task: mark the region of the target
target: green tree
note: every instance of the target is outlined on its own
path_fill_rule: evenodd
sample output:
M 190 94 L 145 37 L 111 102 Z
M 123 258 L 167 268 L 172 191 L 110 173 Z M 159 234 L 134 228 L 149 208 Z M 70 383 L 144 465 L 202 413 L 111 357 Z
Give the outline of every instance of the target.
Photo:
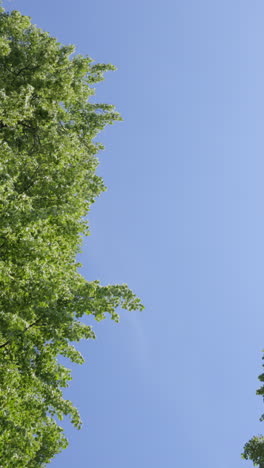
M 261 435 L 252 437 L 245 445 L 243 453 L 242 454 L 242 458 L 247 460 L 251 460 L 255 466 L 259 466 L 259 468 L 264 468 L 264 436 Z M 261 395 L 264 399 L 264 384 L 256 391 L 257 395 Z M 264 372 L 258 377 L 261 382 L 264 382 Z M 264 421 L 264 414 L 260 417 L 260 421 Z M 263 357 L 262 359 L 264 359 L 264 355 Z
M 87 282 L 78 271 L 76 255 L 80 250 L 82 236 L 88 234 L 88 226 L 84 218 L 95 199 L 104 189 L 103 180 L 95 174 L 98 161 L 96 155 L 103 147 L 93 140 L 105 126 L 121 118 L 111 105 L 90 103 L 89 99 L 94 93 L 93 84 L 103 79 L 104 71 L 115 69 L 112 65 L 94 64 L 90 58 L 74 54 L 74 46 L 63 46 L 47 33 L 31 24 L 30 17 L 22 16 L 17 10 L 7 14 L 1 7 L 0 15 L 0 289 L 0 467 L 43 467 L 68 444 L 58 421 L 68 414 L 77 429 L 81 424 L 79 414 L 70 401 L 64 400 L 62 391 L 70 379 L 70 370 L 57 361 L 60 354 L 79 364 L 84 360 L 72 343 L 84 338 L 95 338 L 92 329 L 79 320 L 86 313 L 101 321 L 107 312 L 115 322 L 119 319 L 116 309 L 120 306 L 128 310 L 142 309 L 142 304 L 126 285 L 113 285 L 103 286 L 97 281 Z

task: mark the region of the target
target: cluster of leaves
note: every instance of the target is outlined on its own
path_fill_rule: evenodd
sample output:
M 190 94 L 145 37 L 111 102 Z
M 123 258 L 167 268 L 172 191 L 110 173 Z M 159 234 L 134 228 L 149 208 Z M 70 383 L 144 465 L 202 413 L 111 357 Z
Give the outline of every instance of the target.
M 264 436 L 260 435 L 261 436 L 254 436 L 245 444 L 244 449 L 242 456 L 243 459 L 250 460 L 253 462 L 254 466 L 259 466 L 259 468 L 264 468 Z M 257 395 L 261 395 L 264 399 L 264 384 L 256 391 Z M 264 372 L 258 377 L 261 382 L 264 382 Z M 260 417 L 260 421 L 264 421 L 264 414 Z M 263 358 L 264 360 L 264 355 Z
M 142 309 L 142 304 L 126 285 L 101 286 L 98 281 L 87 282 L 78 271 L 75 255 L 80 251 L 81 237 L 89 232 L 85 218 L 91 204 L 104 188 L 103 180 L 95 174 L 98 161 L 96 155 L 102 147 L 93 139 L 105 126 L 120 118 L 111 105 L 93 104 L 88 100 L 94 94 L 93 84 L 103 79 L 103 73 L 114 68 L 110 65 L 92 63 L 91 58 L 75 55 L 73 46 L 63 46 L 47 33 L 32 25 L 30 19 L 16 11 L 7 14 L 1 7 L 0 15 L 0 289 L 0 467 L 43 467 L 68 443 L 57 420 L 68 414 L 76 428 L 81 424 L 79 414 L 70 401 L 64 400 L 62 391 L 70 379 L 70 371 L 57 361 L 59 354 L 81 364 L 84 359 L 71 343 L 84 338 L 95 338 L 92 329 L 79 320 L 86 313 L 101 321 L 108 312 L 113 320 L 119 320 L 116 310 L 119 306 L 129 310 Z

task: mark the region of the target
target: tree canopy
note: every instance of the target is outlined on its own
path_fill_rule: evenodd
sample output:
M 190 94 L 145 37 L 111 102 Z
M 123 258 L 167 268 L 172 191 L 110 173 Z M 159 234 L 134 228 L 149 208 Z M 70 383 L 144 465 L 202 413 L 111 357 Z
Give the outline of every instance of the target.
M 253 462 L 254 466 L 259 466 L 259 468 L 264 468 L 264 436 L 260 435 L 258 436 L 254 436 L 245 444 L 244 449 L 242 456 L 243 459 L 250 460 Z M 264 399 L 264 384 L 256 391 L 257 395 L 261 395 Z M 258 377 L 260 382 L 264 383 L 264 372 Z M 260 417 L 260 421 L 264 421 L 264 414 Z M 264 355 L 263 358 L 264 360 Z
M 106 125 L 121 118 L 112 105 L 92 103 L 90 99 L 94 94 L 93 85 L 103 79 L 104 72 L 115 69 L 112 65 L 94 64 L 90 58 L 74 54 L 74 46 L 63 46 L 47 33 L 32 24 L 30 18 L 22 15 L 17 11 L 7 12 L 1 7 L 0 15 L 0 284 L 0 467 L 43 467 L 68 444 L 58 421 L 68 414 L 76 428 L 81 426 L 80 416 L 70 401 L 63 399 L 63 389 L 71 378 L 70 370 L 58 362 L 58 356 L 64 356 L 77 363 L 83 363 L 83 358 L 72 343 L 95 337 L 92 328 L 80 320 L 85 313 L 101 321 L 107 312 L 113 320 L 118 321 L 117 307 L 129 310 L 143 309 L 142 304 L 126 285 L 102 285 L 97 281 L 89 282 L 79 273 L 76 258 L 83 236 L 88 234 L 88 225 L 84 218 L 95 199 L 104 189 L 103 180 L 96 175 L 98 160 L 96 156 L 103 146 L 93 140 Z

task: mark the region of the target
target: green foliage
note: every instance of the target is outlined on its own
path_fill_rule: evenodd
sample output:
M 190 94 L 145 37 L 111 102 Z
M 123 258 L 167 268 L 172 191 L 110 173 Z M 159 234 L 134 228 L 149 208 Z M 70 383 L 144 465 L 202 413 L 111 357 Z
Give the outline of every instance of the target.
M 264 468 L 264 436 L 261 435 L 252 437 L 245 445 L 244 450 L 242 457 L 244 459 L 253 461 L 254 466 L 259 466 L 260 468 Z M 256 391 L 257 395 L 261 395 L 264 399 L 264 384 Z M 261 382 L 264 382 L 264 372 L 258 377 Z M 264 421 L 264 414 L 260 417 L 260 421 Z M 264 359 L 264 355 L 263 357 L 262 359 Z M 263 366 L 264 368 L 264 363 Z
M 253 462 L 254 466 L 260 466 L 260 468 L 264 466 L 264 437 L 262 436 L 254 436 L 246 443 L 244 447 L 244 451 L 242 455 L 242 458 L 250 460 L 254 461 Z
M 90 103 L 89 99 L 94 93 L 93 84 L 101 80 L 105 71 L 114 69 L 113 65 L 93 64 L 90 58 L 73 54 L 74 46 L 63 46 L 47 33 L 32 25 L 30 19 L 15 11 L 8 14 L 1 7 L 0 15 L 0 272 L 0 467 L 16 468 L 25 467 L 35 468 L 45 466 L 55 454 L 67 446 L 67 441 L 56 421 L 69 414 L 72 422 L 78 429 L 81 424 L 79 414 L 70 401 L 64 400 L 62 390 L 71 378 L 70 371 L 58 362 L 58 355 L 64 356 L 77 363 L 83 363 L 83 358 L 71 343 L 83 339 L 95 338 L 92 329 L 79 320 L 85 313 L 101 321 L 107 312 L 113 320 L 118 321 L 116 309 L 120 306 L 128 310 L 142 309 L 142 304 L 126 285 L 101 286 L 98 281 L 88 282 L 79 274 L 75 256 L 80 250 L 82 236 L 89 234 L 85 218 L 91 204 L 104 189 L 103 180 L 95 174 L 98 163 L 96 155 L 103 146 L 94 142 L 94 137 L 107 125 L 121 118 L 111 105 Z

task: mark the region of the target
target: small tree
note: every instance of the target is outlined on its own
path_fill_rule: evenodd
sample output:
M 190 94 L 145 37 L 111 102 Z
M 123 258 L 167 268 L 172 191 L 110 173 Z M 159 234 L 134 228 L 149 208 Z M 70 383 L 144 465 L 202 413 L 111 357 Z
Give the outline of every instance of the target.
M 92 329 L 78 320 L 86 313 L 101 321 L 108 312 L 113 320 L 118 321 L 117 306 L 130 310 L 142 309 L 142 304 L 126 285 L 103 286 L 97 281 L 87 282 L 78 271 L 76 255 L 80 250 L 82 236 L 89 234 L 85 217 L 91 204 L 104 189 L 103 180 L 95 174 L 98 163 L 96 155 L 103 146 L 94 142 L 94 137 L 107 125 L 121 118 L 111 105 L 90 103 L 89 98 L 95 93 L 91 85 L 103 79 L 104 71 L 115 69 L 112 65 L 94 64 L 90 58 L 73 54 L 74 46 L 63 46 L 47 33 L 31 24 L 30 19 L 16 11 L 7 14 L 2 7 L 0 13 L 0 235 L 0 439 L 1 467 L 43 467 L 57 453 L 67 446 L 67 440 L 56 420 L 70 414 L 72 423 L 79 429 L 81 423 L 78 412 L 71 403 L 63 398 L 62 388 L 67 386 L 70 379 L 70 371 L 57 361 L 58 354 L 70 358 L 73 362 L 82 363 L 83 359 L 71 342 L 95 337 Z
M 264 437 L 260 435 L 252 437 L 245 445 L 244 450 L 242 457 L 243 459 L 252 460 L 254 466 L 259 466 L 259 468 L 264 468 Z M 257 390 L 256 394 L 264 397 L 264 384 Z M 258 377 L 261 382 L 264 382 L 264 372 Z M 260 421 L 264 421 L 264 414 L 260 417 Z M 263 357 L 262 359 L 264 359 L 264 355 Z

